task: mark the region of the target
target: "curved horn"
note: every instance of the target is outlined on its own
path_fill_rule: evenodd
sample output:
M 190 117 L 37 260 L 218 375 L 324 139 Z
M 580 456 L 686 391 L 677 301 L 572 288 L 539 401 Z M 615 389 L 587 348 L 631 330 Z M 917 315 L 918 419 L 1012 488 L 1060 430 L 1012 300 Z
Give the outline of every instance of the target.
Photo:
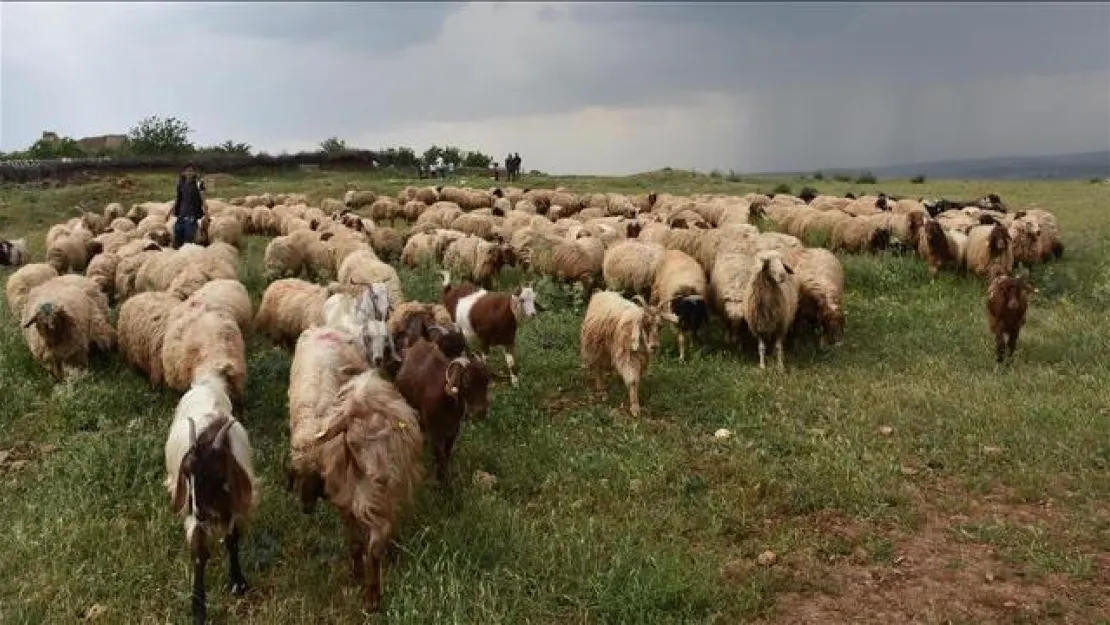
M 463 359 L 456 358 L 449 363 L 445 371 L 446 391 L 451 397 L 457 397 L 459 391 L 458 382 L 453 382 L 451 374 L 454 366 L 457 365 L 464 371 L 466 365 Z M 460 377 L 462 372 L 460 371 Z
M 222 449 L 226 443 L 229 430 L 235 422 L 235 418 L 229 418 L 225 424 L 221 428 L 214 439 L 213 446 L 214 449 Z
M 647 307 L 647 303 L 641 295 L 637 294 L 633 296 L 632 301 L 637 303 L 642 307 Z

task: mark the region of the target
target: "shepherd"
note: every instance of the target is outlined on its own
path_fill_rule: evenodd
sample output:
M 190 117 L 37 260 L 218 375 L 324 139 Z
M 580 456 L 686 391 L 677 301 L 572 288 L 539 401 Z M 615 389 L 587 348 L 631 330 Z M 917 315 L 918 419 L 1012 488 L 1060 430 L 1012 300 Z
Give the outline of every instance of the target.
M 178 249 L 186 243 L 194 242 L 196 236 L 198 223 L 206 213 L 205 187 L 203 181 L 199 180 L 195 166 L 190 162 L 185 165 L 177 184 L 176 197 L 170 215 L 175 217 L 173 248 Z

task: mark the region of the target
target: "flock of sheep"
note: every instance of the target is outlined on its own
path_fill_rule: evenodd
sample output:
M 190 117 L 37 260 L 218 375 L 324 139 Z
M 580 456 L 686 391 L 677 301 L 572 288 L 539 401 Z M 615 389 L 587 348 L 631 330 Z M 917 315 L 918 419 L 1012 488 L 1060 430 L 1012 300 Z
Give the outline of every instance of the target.
M 506 292 L 491 290 L 501 268 L 513 265 L 582 288 L 589 301 L 580 327 L 580 364 L 600 391 L 613 371 L 625 382 L 631 414 L 640 414 L 639 389 L 665 325 L 675 328 L 681 360 L 715 314 L 730 340 L 755 344 L 761 368 L 771 348 L 781 370 L 788 338 L 816 335 L 823 345 L 835 343 L 844 329 L 844 271 L 834 251 L 917 253 L 935 273 L 946 268 L 987 277 L 990 325 L 998 337 L 998 358 L 1013 352 L 1031 288 L 1013 268 L 1060 257 L 1063 250 L 1055 217 L 1044 210 L 1009 213 L 996 195 L 969 202 L 927 201 L 870 196 L 860 198 L 771 196 L 574 194 L 561 189 L 474 189 L 450 187 L 409 188 L 392 197 L 356 190 L 312 207 L 306 195 L 280 194 L 209 200 L 196 242 L 172 249 L 170 203 L 144 202 L 126 210 L 117 202 L 54 226 L 47 231 L 45 262 L 28 264 L 25 241 L 0 242 L 4 264 L 22 265 L 6 283 L 7 306 L 19 320 L 31 354 L 56 376 L 87 366 L 90 350 L 116 350 L 151 381 L 181 392 L 165 447 L 166 483 L 175 512 L 182 516 L 194 564 L 193 614 L 199 623 L 205 620 L 204 574 L 209 532 L 224 532 L 232 592 L 247 590 L 237 554 L 241 532 L 257 501 L 247 428 L 238 420 L 247 376 L 244 334 L 257 331 L 294 351 L 288 389 L 290 451 L 284 470 L 307 512 L 323 497 L 337 509 L 349 533 L 353 569 L 372 611 L 380 605 L 380 564 L 395 531 L 397 513 L 423 478 L 423 445 L 431 442 L 439 481 L 447 486 L 449 456 L 464 417 L 482 418 L 488 409 L 489 349 L 502 348 L 512 386 L 517 386 L 516 335 L 518 326 L 544 309 L 529 285 Z M 239 277 L 240 251 L 247 235 L 270 236 L 263 260 L 267 286 L 256 311 Z M 395 265 L 442 267 L 443 291 L 439 302 L 409 301 Z M 119 305 L 115 327 L 111 324 L 110 305 Z M 822 240 L 829 249 L 805 244 Z

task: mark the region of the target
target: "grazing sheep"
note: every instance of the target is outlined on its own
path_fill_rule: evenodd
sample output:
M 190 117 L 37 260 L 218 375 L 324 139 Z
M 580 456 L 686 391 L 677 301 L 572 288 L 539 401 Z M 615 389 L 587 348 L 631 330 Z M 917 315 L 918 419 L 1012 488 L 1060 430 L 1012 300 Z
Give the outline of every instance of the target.
M 506 262 L 506 255 L 507 251 L 503 246 L 490 243 L 476 236 L 466 236 L 452 242 L 446 247 L 443 257 L 443 264 L 446 269 L 460 274 L 465 279 L 487 288 L 492 288 L 494 278 L 500 269 Z
M 992 225 L 982 225 L 971 228 L 967 234 L 967 245 L 965 255 L 965 264 L 967 269 L 978 276 L 987 277 L 992 266 L 998 266 L 1007 273 L 1012 272 L 1014 262 L 1010 238 L 1006 228 L 1000 224 L 996 223 Z
M 366 609 L 372 612 L 380 608 L 383 556 L 395 533 L 399 509 L 410 500 L 423 475 L 422 455 L 423 438 L 418 416 L 395 387 L 367 368 L 353 337 L 329 328 L 314 328 L 299 337 L 290 374 L 288 402 L 290 409 L 290 463 L 287 470 L 288 486 L 298 492 L 305 512 L 312 512 L 317 499 L 325 496 L 338 512 L 347 531 L 354 577 L 362 586 Z
M 662 245 L 642 242 L 638 240 L 624 240 L 615 244 L 606 251 L 602 266 L 602 271 L 606 287 L 610 290 L 621 292 L 625 291 L 649 297 L 657 268 L 662 261 L 665 251 Z
M 799 290 L 797 281 L 791 268 L 783 262 L 782 256 L 778 251 L 767 250 L 759 252 L 756 256 L 744 297 L 744 317 L 750 331 L 758 340 L 760 368 L 764 370 L 766 349 L 769 342 L 774 344 L 778 368 L 784 369 L 783 341 L 794 321 L 798 305 Z
M 237 403 L 242 400 L 247 376 L 243 336 L 234 318 L 226 312 L 208 307 L 204 301 L 190 300 L 181 303 L 172 310 L 163 338 L 162 365 L 165 383 L 169 388 L 183 392 L 188 390 L 193 380 L 212 372 L 218 372 L 225 377 L 230 397 Z
M 108 297 L 110 302 L 114 299 L 116 287 L 116 272 L 121 259 L 116 253 L 104 252 L 95 256 L 88 264 L 86 271 L 86 276 L 93 281 L 104 294 Z
M 221 311 L 234 319 L 242 332 L 247 332 L 251 325 L 252 317 L 252 306 L 249 294 L 245 286 L 237 280 L 231 279 L 214 279 L 206 283 L 188 296 L 188 300 L 202 302 L 210 308 Z
M 195 623 L 204 623 L 206 619 L 205 569 L 209 557 L 208 534 L 214 531 L 222 531 L 228 558 L 228 587 L 233 596 L 245 593 L 248 586 L 239 561 L 239 546 L 246 524 L 256 507 L 257 486 L 252 464 L 252 451 L 248 435 L 242 424 L 234 418 L 223 378 L 214 372 L 193 381 L 177 405 L 164 450 L 166 473 L 164 484 L 170 494 L 173 511 L 184 519 L 185 536 L 193 563 L 192 611 Z
M 677 320 L 679 354 L 680 360 L 685 360 L 686 351 L 687 333 L 695 340 L 701 328 L 708 323 L 707 291 L 708 282 L 703 268 L 694 258 L 679 250 L 666 250 L 656 271 L 652 289 L 651 304 L 672 312 Z
M 987 289 L 987 305 L 989 328 L 995 337 L 996 349 L 996 366 L 1007 360 L 1012 361 L 1020 332 L 1025 322 L 1029 296 L 1037 291 L 1027 280 L 1025 276 L 1015 277 L 998 265 L 993 265 L 990 270 L 990 279 Z
M 12 241 L 0 239 L 0 266 L 19 266 L 24 264 L 28 260 L 28 255 L 25 238 L 10 240 Z
M 385 283 L 388 292 L 390 306 L 396 306 L 405 301 L 402 283 L 399 276 L 394 268 L 378 259 L 370 249 L 366 248 L 350 254 L 339 267 L 338 274 L 338 280 L 341 285 L 348 285 L 363 286 L 375 283 Z
M 831 252 L 822 248 L 809 248 L 802 250 L 792 250 L 786 254 L 787 261 L 792 269 L 799 288 L 798 308 L 795 319 L 795 327 L 806 324 L 819 330 L 820 346 L 825 347 L 838 342 L 845 326 L 845 316 L 842 306 L 845 282 L 843 268 L 838 258 Z
M 717 255 L 710 273 L 709 285 L 711 301 L 716 312 L 723 320 L 726 332 L 726 340 L 730 342 L 738 338 L 740 330 L 746 325 L 745 314 L 745 300 L 748 285 L 753 267 L 753 255 L 736 252 L 729 252 Z
M 47 246 L 46 255 L 47 262 L 53 266 L 59 273 L 65 273 L 71 270 L 80 272 L 85 270 L 88 260 L 94 252 L 99 250 L 99 245 L 93 241 L 93 232 L 81 227 L 71 229 L 54 238 Z
M 467 415 L 481 421 L 489 411 L 488 386 L 490 379 L 490 370 L 481 360 L 458 357 L 449 360 L 433 342 L 420 339 L 407 348 L 404 360 L 396 378 L 396 388 L 410 405 L 418 410 L 422 432 L 433 443 L 437 476 L 441 485 L 449 486 L 449 464 L 451 452 L 459 434 L 461 423 Z
M 144 251 L 127 256 L 122 256 L 116 268 L 115 281 L 115 298 L 117 302 L 123 302 L 137 292 L 136 284 L 138 273 L 144 264 L 160 250 L 156 250 Z
M 176 297 L 164 292 L 148 292 L 139 294 L 129 299 L 120 306 L 117 320 L 118 332 L 118 348 L 125 361 L 145 373 L 153 386 L 163 382 L 162 356 L 163 340 L 171 313 L 175 307 L 181 303 Z
M 369 190 L 362 191 L 351 189 L 346 192 L 343 199 L 343 204 L 348 208 L 354 210 L 367 206 L 373 205 L 378 198 L 377 194 Z
M 49 263 L 34 263 L 23 266 L 12 274 L 8 279 L 5 286 L 5 292 L 6 302 L 13 317 L 20 317 L 28 294 L 32 289 L 60 275 Z
M 378 257 L 388 262 L 395 262 L 401 258 L 406 242 L 403 236 L 395 229 L 388 227 L 380 227 L 372 229 L 369 234 L 371 247 Z
M 964 259 L 966 247 L 966 236 L 961 233 L 947 231 L 936 219 L 928 219 L 922 228 L 918 245 L 919 254 L 924 258 L 927 263 L 930 277 L 934 279 L 941 268 L 948 268 L 959 270 L 964 269 Z
M 613 291 L 601 291 L 591 295 L 580 331 L 580 355 L 582 364 L 598 392 L 604 392 L 606 371 L 613 370 L 624 380 L 628 394 L 630 411 L 633 416 L 639 416 L 640 410 L 638 391 L 640 382 L 648 367 L 652 352 L 657 349 L 659 342 L 659 326 L 661 321 L 678 323 L 674 315 L 648 305 L 637 295 L 636 302 L 630 301 Z
M 83 276 L 68 275 L 52 278 L 29 290 L 21 314 L 21 325 L 26 342 L 34 359 L 47 366 L 58 380 L 62 379 L 66 368 L 84 368 L 88 366 L 90 349 L 94 348 L 106 353 L 114 347 L 117 333 L 110 323 L 106 298 L 99 291 L 96 285 Z
M 255 330 L 269 337 L 276 342 L 293 347 L 301 333 L 310 327 L 323 324 L 323 309 L 328 297 L 339 291 L 339 285 L 319 286 L 294 277 L 273 281 L 264 291 L 254 319 Z
M 605 250 L 602 240 L 596 237 L 588 236 L 563 243 L 555 247 L 552 253 L 552 262 L 554 269 L 554 277 L 563 281 L 576 283 L 582 286 L 584 297 L 589 297 L 595 289 L 599 287 Z

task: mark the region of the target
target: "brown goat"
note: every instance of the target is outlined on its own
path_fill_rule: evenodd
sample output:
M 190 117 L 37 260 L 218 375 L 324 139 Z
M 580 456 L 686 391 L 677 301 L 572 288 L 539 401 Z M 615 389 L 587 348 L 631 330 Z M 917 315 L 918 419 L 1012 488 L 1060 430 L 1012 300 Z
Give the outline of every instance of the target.
M 535 291 L 530 287 L 519 287 L 512 293 L 488 291 L 469 283 L 451 286 L 449 272 L 443 271 L 443 281 L 442 302 L 462 332 L 468 344 L 478 343 L 479 358 L 485 360 L 488 349 L 493 346 L 502 346 L 512 385 L 517 386 L 519 381 L 515 360 L 515 342 L 518 323 L 534 316 L 542 308 L 535 299 Z
M 408 348 L 395 384 L 398 390 L 409 404 L 418 410 L 422 430 L 434 445 L 437 476 L 442 486 L 449 487 L 449 461 L 453 446 L 458 436 L 462 420 L 468 415 L 477 420 L 484 419 L 488 411 L 488 386 L 490 379 L 489 369 L 481 360 L 458 357 L 450 360 L 432 343 L 421 339 Z
M 987 290 L 988 325 L 995 337 L 996 349 L 996 364 L 1000 365 L 1008 359 L 1012 362 L 1018 338 L 1025 321 L 1029 296 L 1038 290 L 1027 281 L 1026 276 L 1014 277 L 1001 268 L 996 266 L 991 268 L 991 277 Z

